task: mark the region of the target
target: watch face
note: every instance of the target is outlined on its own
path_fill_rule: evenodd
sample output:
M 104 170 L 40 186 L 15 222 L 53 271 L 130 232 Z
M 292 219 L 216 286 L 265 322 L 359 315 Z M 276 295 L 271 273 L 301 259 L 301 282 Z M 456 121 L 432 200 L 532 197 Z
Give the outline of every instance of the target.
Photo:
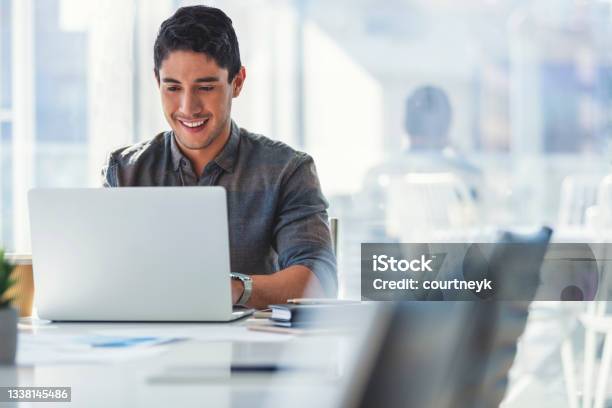
M 242 281 L 250 281 L 253 279 L 248 275 L 247 275 L 239 273 L 232 273 L 231 276 L 234 279 L 238 279 Z

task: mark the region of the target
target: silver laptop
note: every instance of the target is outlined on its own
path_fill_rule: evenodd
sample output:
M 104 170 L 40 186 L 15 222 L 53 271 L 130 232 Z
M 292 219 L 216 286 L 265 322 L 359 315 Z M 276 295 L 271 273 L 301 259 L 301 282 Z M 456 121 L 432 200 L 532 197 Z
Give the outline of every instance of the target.
M 29 192 L 29 203 L 36 307 L 40 318 L 67 321 L 228 321 L 243 317 L 252 311 L 233 309 L 231 299 L 229 241 L 225 190 L 220 187 L 136 187 L 103 189 L 34 189 Z

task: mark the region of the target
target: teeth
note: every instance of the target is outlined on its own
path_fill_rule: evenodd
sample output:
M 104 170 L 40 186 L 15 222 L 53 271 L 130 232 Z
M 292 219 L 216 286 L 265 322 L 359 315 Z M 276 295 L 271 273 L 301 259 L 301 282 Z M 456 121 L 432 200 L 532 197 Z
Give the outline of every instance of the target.
M 205 121 L 191 122 L 185 122 L 181 121 L 181 123 L 188 127 L 194 128 L 195 127 L 201 126 Z

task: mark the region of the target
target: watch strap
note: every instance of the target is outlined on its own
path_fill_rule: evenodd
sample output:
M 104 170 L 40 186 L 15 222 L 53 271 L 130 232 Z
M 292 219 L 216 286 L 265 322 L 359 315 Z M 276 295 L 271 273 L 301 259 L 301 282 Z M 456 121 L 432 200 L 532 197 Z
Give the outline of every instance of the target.
M 244 289 L 242 295 L 238 300 L 236 304 L 242 306 L 246 305 L 246 304 L 250 299 L 252 292 L 252 279 L 249 275 L 233 272 L 230 274 L 232 279 L 240 280 L 243 284 Z

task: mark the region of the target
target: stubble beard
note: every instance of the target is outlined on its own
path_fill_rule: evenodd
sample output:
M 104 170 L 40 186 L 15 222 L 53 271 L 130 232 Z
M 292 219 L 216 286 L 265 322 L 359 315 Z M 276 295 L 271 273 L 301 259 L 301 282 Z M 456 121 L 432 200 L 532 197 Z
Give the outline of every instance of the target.
M 225 123 L 218 128 L 213 130 L 209 137 L 200 144 L 195 144 L 189 143 L 187 138 L 182 136 L 181 132 L 174 132 L 177 136 L 178 141 L 180 145 L 190 150 L 202 150 L 207 148 L 212 145 L 214 141 L 218 139 L 223 132 L 225 127 Z M 177 126 L 181 126 L 180 124 Z

